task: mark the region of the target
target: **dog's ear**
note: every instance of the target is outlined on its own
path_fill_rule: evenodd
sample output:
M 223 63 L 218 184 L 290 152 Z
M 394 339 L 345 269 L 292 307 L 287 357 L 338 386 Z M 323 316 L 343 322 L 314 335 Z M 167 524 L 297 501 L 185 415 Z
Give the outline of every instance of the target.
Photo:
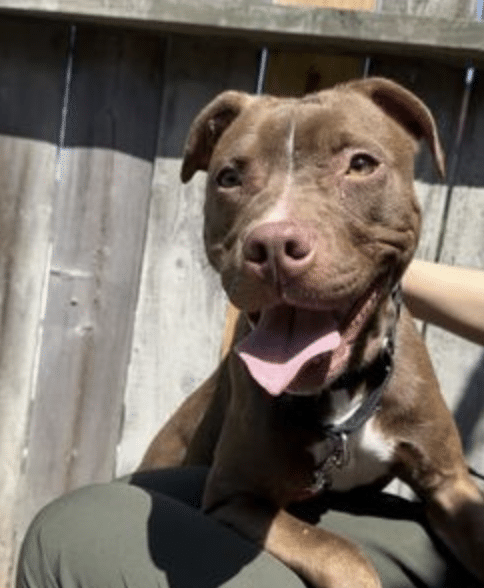
M 437 168 L 442 178 L 445 178 L 445 158 L 434 119 L 429 109 L 420 99 L 411 92 L 400 85 L 386 78 L 372 77 L 343 84 L 343 88 L 348 88 L 363 93 L 389 115 L 397 121 L 411 134 L 418 140 L 424 138 L 428 142 L 436 163 Z
M 214 147 L 222 134 L 226 129 L 254 97 L 246 93 L 237 91 L 226 91 L 219 95 L 200 112 L 193 122 L 189 132 L 185 147 L 181 172 L 181 178 L 184 183 L 190 180 L 197 170 L 207 170 Z

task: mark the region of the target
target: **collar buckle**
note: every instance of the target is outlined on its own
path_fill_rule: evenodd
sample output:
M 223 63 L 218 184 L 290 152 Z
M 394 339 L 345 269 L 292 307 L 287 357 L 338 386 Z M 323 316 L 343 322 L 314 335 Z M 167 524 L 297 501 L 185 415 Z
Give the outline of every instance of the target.
M 344 432 L 329 432 L 327 439 L 331 446 L 325 457 L 314 471 L 314 481 L 311 487 L 311 491 L 316 494 L 324 490 L 329 490 L 331 487 L 331 480 L 330 473 L 333 468 L 341 469 L 348 464 L 350 457 L 348 446 L 348 435 Z

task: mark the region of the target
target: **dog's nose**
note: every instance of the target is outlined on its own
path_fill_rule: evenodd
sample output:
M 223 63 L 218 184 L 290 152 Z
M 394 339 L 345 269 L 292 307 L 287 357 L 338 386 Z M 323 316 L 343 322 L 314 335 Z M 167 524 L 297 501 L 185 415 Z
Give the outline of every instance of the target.
M 278 280 L 296 277 L 306 270 L 312 260 L 314 253 L 314 239 L 310 229 L 294 223 L 281 221 L 265 223 L 257 227 L 249 234 L 244 243 L 243 248 L 244 263 L 249 271 L 256 272 L 262 277 L 271 277 Z

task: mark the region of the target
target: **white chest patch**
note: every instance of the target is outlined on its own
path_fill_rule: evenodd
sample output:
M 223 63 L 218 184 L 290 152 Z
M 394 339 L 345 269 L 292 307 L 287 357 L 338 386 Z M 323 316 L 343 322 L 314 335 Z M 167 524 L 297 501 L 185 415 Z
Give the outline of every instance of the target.
M 354 433 L 348 438 L 348 462 L 340 469 L 336 468 L 332 469 L 330 474 L 331 482 L 331 488 L 338 491 L 345 491 L 361 485 L 371 484 L 388 473 L 393 460 L 396 441 L 390 438 L 385 437 L 377 425 L 376 417 L 371 417 L 360 430 Z

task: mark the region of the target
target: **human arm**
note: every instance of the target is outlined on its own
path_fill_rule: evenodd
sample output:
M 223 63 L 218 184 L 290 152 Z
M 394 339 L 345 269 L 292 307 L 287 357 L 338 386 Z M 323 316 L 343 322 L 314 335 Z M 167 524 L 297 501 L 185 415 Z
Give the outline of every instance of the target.
M 417 318 L 431 323 L 448 330 L 473 342 L 484 345 L 484 270 L 454 266 L 420 260 L 414 260 L 405 273 L 402 283 L 405 302 L 411 313 Z

